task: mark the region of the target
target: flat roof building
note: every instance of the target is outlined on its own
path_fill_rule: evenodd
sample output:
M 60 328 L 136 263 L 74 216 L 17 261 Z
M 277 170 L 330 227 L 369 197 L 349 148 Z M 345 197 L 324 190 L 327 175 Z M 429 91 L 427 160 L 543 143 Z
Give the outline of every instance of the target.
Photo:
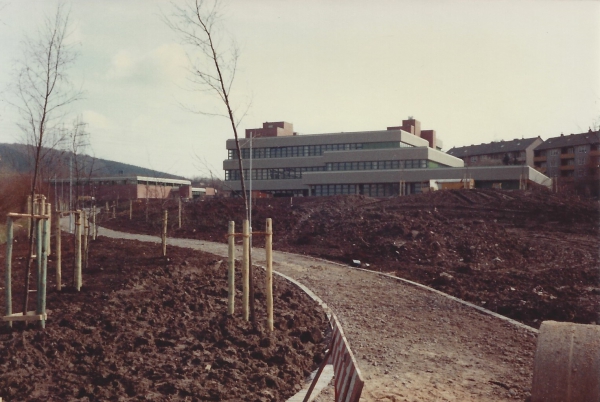
M 72 182 L 74 191 L 77 196 L 93 196 L 97 201 L 106 200 L 124 199 L 167 198 L 192 198 L 192 192 L 191 181 L 187 180 L 171 179 L 141 176 L 112 176 L 110 177 L 96 177 L 50 179 L 50 184 L 55 186 L 54 192 L 63 200 L 68 199 L 69 184 Z
M 414 119 L 403 120 L 401 126 L 388 127 L 387 130 L 300 135 L 294 132 L 292 124 L 284 122 L 264 123 L 262 128 L 246 130 L 246 138 L 240 141 L 244 172 L 247 183 L 252 179 L 252 190 L 270 194 L 274 196 L 313 196 L 344 194 L 361 194 L 369 196 L 388 196 L 410 194 L 430 190 L 435 180 L 451 180 L 474 179 L 477 187 L 491 187 L 495 183 L 505 183 L 503 188 L 520 187 L 520 181 L 527 180 L 543 182 L 548 178 L 533 169 L 521 166 L 500 166 L 492 168 L 466 168 L 463 160 L 441 151 L 442 145 L 434 130 L 421 130 L 420 122 Z M 240 177 L 235 140 L 227 140 L 228 159 L 223 162 L 226 184 L 235 192 L 241 191 Z M 252 174 L 248 173 L 252 161 Z

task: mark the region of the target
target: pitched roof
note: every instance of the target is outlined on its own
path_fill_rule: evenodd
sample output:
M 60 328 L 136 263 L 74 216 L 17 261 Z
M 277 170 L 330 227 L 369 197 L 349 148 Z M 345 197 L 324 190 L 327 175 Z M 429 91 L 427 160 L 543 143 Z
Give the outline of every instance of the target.
M 564 147 L 573 146 L 583 145 L 588 144 L 598 144 L 600 141 L 600 130 L 595 132 L 590 132 L 577 134 L 563 135 L 556 137 L 550 138 L 543 143 L 534 149 L 536 150 L 544 150 Z
M 455 147 L 446 152 L 453 156 L 459 157 L 490 154 L 509 152 L 522 151 L 526 150 L 530 145 L 541 137 L 532 137 L 534 138 L 520 139 L 516 139 L 509 141 L 492 142 L 483 144 L 460 147 Z

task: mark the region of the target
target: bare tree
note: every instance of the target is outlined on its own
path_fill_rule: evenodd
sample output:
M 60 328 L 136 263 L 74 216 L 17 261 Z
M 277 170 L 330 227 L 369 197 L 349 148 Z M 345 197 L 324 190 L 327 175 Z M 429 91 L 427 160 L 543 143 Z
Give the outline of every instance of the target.
M 16 100 L 13 104 L 20 112 L 22 119 L 20 126 L 33 150 L 33 170 L 30 193 L 33 200 L 35 193 L 41 189 L 41 181 L 39 175 L 43 148 L 53 148 L 61 141 L 59 125 L 66 113 L 67 106 L 80 98 L 82 92 L 72 89 L 67 74 L 77 57 L 77 53 L 68 42 L 69 28 L 69 12 L 63 5 L 59 5 L 53 17 L 48 17 L 35 38 L 26 37 L 23 43 L 23 54 L 17 65 L 17 75 L 15 85 Z M 23 312 L 27 311 L 31 263 L 33 251 L 33 224 L 30 233 L 30 249 L 26 271 Z
M 173 3 L 174 13 L 169 17 L 164 19 L 167 25 L 180 36 L 183 43 L 188 46 L 188 59 L 190 63 L 189 73 L 189 80 L 194 90 L 212 93 L 222 104 L 224 112 L 212 112 L 200 110 L 195 112 L 206 115 L 224 117 L 229 120 L 235 139 L 243 200 L 247 219 L 249 219 L 249 206 L 247 197 L 241 151 L 238 133 L 238 126 L 245 113 L 238 119 L 231 98 L 231 93 L 237 70 L 237 64 L 240 54 L 239 49 L 234 40 L 225 36 L 221 21 L 221 4 L 219 0 L 189 0 L 182 7 Z
M 79 209 L 79 197 L 85 195 L 80 193 L 85 186 L 85 182 L 88 181 L 93 171 L 94 159 L 88 157 L 85 153 L 90 145 L 89 140 L 89 134 L 86 130 L 87 124 L 82 120 L 81 116 L 77 116 L 72 122 L 70 127 L 65 129 L 68 142 L 67 152 L 71 161 L 73 176 L 75 180 L 75 209 Z
M 198 163 L 193 166 L 200 171 L 200 175 L 193 178 L 192 177 L 192 181 L 204 183 L 202 185 L 211 187 L 218 191 L 222 191 L 225 186 L 225 184 L 222 179 L 218 177 L 216 173 L 216 169 L 209 163 L 207 159 L 197 154 L 194 154 L 194 157 L 197 162 Z
M 250 220 L 248 197 L 246 190 L 242 157 L 237 129 L 239 124 L 249 107 L 237 118 L 236 110 L 232 103 L 231 93 L 236 74 L 239 55 L 239 49 L 234 40 L 224 35 L 225 31 L 221 23 L 221 4 L 219 0 L 187 0 L 182 6 L 172 3 L 175 12 L 169 17 L 164 17 L 164 21 L 173 31 L 179 35 L 183 43 L 188 46 L 188 57 L 190 64 L 189 73 L 189 80 L 193 90 L 214 94 L 222 105 L 223 112 L 196 111 L 201 114 L 224 117 L 228 119 L 234 135 L 240 176 L 241 187 L 246 219 Z M 250 310 L 250 320 L 255 321 L 253 276 L 251 258 L 250 254 L 250 270 L 249 274 L 250 290 L 249 298 Z

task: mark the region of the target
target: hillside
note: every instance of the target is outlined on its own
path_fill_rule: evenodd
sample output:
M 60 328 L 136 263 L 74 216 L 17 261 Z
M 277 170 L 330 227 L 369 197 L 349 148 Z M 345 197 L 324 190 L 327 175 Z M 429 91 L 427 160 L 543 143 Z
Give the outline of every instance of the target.
M 93 176 L 105 176 L 134 175 L 156 177 L 174 179 L 185 179 L 184 177 L 173 175 L 167 173 L 129 164 L 94 157 L 87 155 L 82 155 L 78 157 L 78 166 L 85 166 L 86 176 L 91 169 Z M 32 169 L 31 162 L 29 155 L 32 150 L 29 146 L 21 144 L 8 144 L 0 143 L 0 172 L 28 173 Z M 49 174 L 60 176 L 67 177 L 68 173 L 69 161 L 72 156 L 71 152 L 58 150 L 44 149 L 43 151 L 45 162 L 42 168 L 45 172 L 53 172 Z

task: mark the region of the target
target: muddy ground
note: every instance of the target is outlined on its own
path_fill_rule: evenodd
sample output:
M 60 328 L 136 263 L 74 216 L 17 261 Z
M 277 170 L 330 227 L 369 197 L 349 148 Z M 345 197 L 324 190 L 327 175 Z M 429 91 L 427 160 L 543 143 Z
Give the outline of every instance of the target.
M 274 292 L 279 296 L 275 308 L 275 332 L 269 333 L 263 326 L 265 319 L 264 294 L 259 290 L 256 294 L 257 324 L 247 323 L 241 317 L 241 276 L 237 276 L 236 316 L 227 317 L 227 287 L 225 262 L 211 254 L 169 246 L 168 258 L 161 257 L 159 246 L 135 241 L 116 240 L 100 237 L 90 245 L 89 267 L 83 271 L 83 288 L 78 293 L 71 287 L 73 255 L 70 236 L 63 235 L 63 283 L 67 285 L 60 294 L 56 289 L 54 256 L 50 257 L 48 276 L 48 319 L 45 331 L 39 330 L 37 325 L 16 323 L 11 331 L 4 324 L 0 328 L 0 396 L 9 401 L 87 400 L 92 401 L 180 400 L 227 401 L 281 401 L 296 393 L 309 373 L 317 367 L 323 357 L 327 324 L 323 310 L 294 286 L 274 277 Z M 21 236 L 16 243 L 13 271 L 13 311 L 20 311 L 24 273 L 24 240 Z M 255 269 L 257 289 L 264 289 L 264 270 Z M 31 293 L 29 309 L 35 310 L 35 293 Z M 4 263 L 5 245 L 0 248 L 0 260 Z M 0 302 L 4 307 L 4 291 Z
M 303 255 L 273 251 L 274 269 L 293 278 L 315 292 L 335 313 L 343 327 L 366 383 L 361 396 L 361 402 L 387 402 L 398 401 L 495 402 L 513 400 L 526 401 L 530 393 L 536 337 L 536 331 L 530 327 L 518 325 L 481 312 L 443 296 L 372 271 L 355 269 L 341 264 Z M 174 246 L 187 247 L 227 257 L 227 244 L 201 240 L 169 238 L 167 247 Z M 100 234 L 104 236 L 159 243 L 159 238 L 155 236 L 132 234 L 100 228 Z M 316 400 L 320 402 L 333 402 L 334 391 L 330 384 Z M 253 259 L 257 264 L 266 265 L 264 249 L 254 248 Z M 243 251 L 238 244 L 238 256 Z M 274 303 L 279 299 L 275 293 Z
M 599 210 L 597 201 L 554 194 L 545 191 L 453 190 L 385 199 L 352 196 L 257 199 L 253 208 L 253 227 L 255 231 L 264 230 L 265 217 L 274 219 L 274 249 L 309 255 L 350 264 L 357 259 L 364 267 L 417 281 L 535 327 L 545 319 L 582 323 L 599 323 L 600 283 L 598 249 Z M 182 228 L 178 228 L 178 206 L 172 201 L 133 202 L 133 219 L 129 221 L 129 202 L 120 200 L 116 219 L 105 213 L 100 218 L 102 224 L 113 229 L 158 235 L 161 229 L 161 209 L 169 209 L 169 237 L 192 238 L 224 242 L 228 220 L 235 220 L 239 232 L 244 213 L 241 199 L 200 199 L 183 205 Z M 261 247 L 263 239 L 256 237 L 253 244 Z

